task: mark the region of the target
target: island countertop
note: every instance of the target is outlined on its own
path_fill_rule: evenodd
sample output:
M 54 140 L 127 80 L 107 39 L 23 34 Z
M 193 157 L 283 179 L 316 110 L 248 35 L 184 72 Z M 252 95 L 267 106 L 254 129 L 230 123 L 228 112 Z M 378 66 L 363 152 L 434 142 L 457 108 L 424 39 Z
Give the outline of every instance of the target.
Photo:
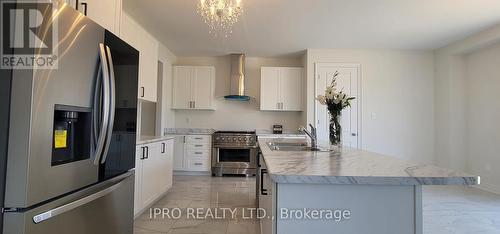
M 355 149 L 344 147 L 341 154 L 328 152 L 298 151 L 274 151 L 270 149 L 267 143 L 271 141 L 295 141 L 288 139 L 278 139 L 260 138 L 258 142 L 270 176 L 276 183 L 297 183 L 320 184 L 351 184 L 374 185 L 478 185 L 480 180 L 479 176 L 470 175 L 430 165 L 425 165 L 403 160 L 396 158 L 362 150 Z

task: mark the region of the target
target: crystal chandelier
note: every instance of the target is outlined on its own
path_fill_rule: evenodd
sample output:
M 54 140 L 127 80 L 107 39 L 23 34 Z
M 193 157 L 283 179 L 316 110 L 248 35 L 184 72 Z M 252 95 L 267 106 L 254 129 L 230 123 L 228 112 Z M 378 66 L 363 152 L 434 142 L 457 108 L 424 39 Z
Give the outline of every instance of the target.
M 243 11 L 241 0 L 201 0 L 198 4 L 197 9 L 198 14 L 202 17 L 204 21 L 209 27 L 209 33 L 217 37 L 217 36 L 228 37 L 232 32 L 232 27 L 238 20 Z

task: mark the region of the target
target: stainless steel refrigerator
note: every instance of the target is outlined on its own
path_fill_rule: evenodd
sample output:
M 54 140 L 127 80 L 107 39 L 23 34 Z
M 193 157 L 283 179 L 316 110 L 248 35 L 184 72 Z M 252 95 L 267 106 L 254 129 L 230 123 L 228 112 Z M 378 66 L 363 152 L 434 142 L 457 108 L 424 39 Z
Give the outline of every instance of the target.
M 58 69 L 2 69 L 0 84 L 0 195 L 1 214 L 0 227 L 4 234 L 27 233 L 74 233 L 133 233 L 134 174 L 136 130 L 138 70 L 139 52 L 116 36 L 70 7 L 61 4 L 55 6 L 53 20 L 44 23 L 57 23 L 56 45 L 58 53 Z M 42 24 L 40 30 L 47 26 Z

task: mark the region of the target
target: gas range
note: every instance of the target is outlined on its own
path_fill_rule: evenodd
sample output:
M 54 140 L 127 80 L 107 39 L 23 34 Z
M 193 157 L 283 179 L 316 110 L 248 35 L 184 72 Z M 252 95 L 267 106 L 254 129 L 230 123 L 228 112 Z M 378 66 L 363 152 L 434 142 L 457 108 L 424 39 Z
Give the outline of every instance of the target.
M 213 141 L 213 147 L 230 147 L 243 148 L 241 147 L 249 148 L 253 148 L 257 146 L 257 139 L 255 131 L 215 131 L 212 137 Z
M 215 131 L 212 136 L 213 147 L 212 154 L 212 175 L 216 176 L 231 175 L 243 175 L 250 176 L 255 175 L 256 171 L 257 141 L 256 131 Z

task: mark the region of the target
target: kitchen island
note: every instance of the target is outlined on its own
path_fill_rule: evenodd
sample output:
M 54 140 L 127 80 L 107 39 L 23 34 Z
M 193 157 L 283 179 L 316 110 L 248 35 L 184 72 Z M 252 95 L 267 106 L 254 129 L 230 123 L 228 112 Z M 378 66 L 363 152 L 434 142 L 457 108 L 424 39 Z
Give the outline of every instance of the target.
M 362 233 L 379 234 L 422 234 L 422 185 L 477 185 L 480 177 L 465 174 L 434 166 L 418 164 L 379 154 L 355 149 L 344 148 L 342 153 L 336 153 L 316 151 L 284 151 L 272 150 L 267 143 L 283 141 L 289 142 L 298 140 L 259 138 L 259 145 L 261 149 L 258 192 L 261 221 L 261 234 L 276 233 L 347 233 L 358 234 Z

